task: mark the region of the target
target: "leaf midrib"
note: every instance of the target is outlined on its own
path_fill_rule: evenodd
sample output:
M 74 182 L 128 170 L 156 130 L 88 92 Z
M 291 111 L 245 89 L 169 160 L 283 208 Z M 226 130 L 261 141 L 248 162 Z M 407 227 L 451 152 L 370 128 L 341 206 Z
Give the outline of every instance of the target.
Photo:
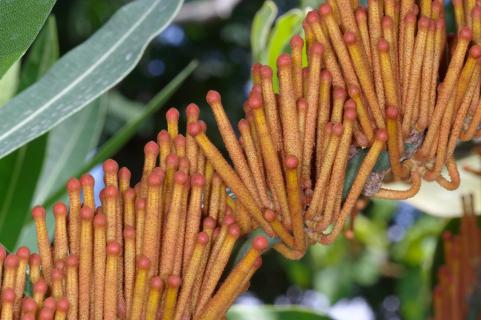
M 43 105 L 38 108 L 28 116 L 21 120 L 13 127 L 0 135 L 0 141 L 3 140 L 9 136 L 14 133 L 20 128 L 33 119 L 47 108 L 69 92 L 73 88 L 84 79 L 99 65 L 104 61 L 124 42 L 126 38 L 130 36 L 134 31 L 154 9 L 160 0 L 156 0 L 141 16 L 136 23 L 135 22 L 129 30 L 121 37 L 119 41 L 108 50 L 107 50 L 105 54 L 92 65 L 81 75 L 74 81 L 65 88 L 58 94 L 52 99 Z

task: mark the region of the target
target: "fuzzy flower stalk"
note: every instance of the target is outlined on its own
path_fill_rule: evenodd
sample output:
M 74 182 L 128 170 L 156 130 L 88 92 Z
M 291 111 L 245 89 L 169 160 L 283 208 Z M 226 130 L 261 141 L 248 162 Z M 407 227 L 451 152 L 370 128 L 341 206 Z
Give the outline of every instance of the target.
M 472 310 L 478 310 L 478 297 L 481 289 L 479 286 L 479 275 L 481 264 L 481 256 L 480 252 L 481 238 L 481 230 L 478 225 L 474 205 L 473 194 L 462 198 L 463 214 L 457 232 L 447 231 L 443 233 L 441 244 L 444 260 L 444 264 L 439 267 L 437 275 L 437 282 L 433 292 L 433 319 L 457 319 L 476 318 Z

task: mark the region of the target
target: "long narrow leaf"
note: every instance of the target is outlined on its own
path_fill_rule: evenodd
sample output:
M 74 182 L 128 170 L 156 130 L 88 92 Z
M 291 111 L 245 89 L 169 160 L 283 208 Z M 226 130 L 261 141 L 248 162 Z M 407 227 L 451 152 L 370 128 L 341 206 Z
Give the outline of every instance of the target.
M 258 10 L 253 20 L 250 39 L 251 39 L 251 47 L 253 55 L 253 61 L 258 62 L 265 63 L 265 50 L 270 31 L 278 11 L 276 4 L 273 1 L 269 0 L 264 2 L 263 6 Z
M 25 222 L 25 218 L 29 213 L 30 206 L 40 172 L 42 167 L 47 139 L 46 135 L 42 135 L 3 159 L 0 159 L 0 240 L 7 248 L 12 249 Z M 58 57 L 58 50 L 57 31 L 54 18 L 51 18 L 46 25 L 35 42 L 29 55 L 28 56 L 20 78 L 20 90 L 28 86 L 42 76 L 54 63 Z
M 80 110 L 117 83 L 133 69 L 150 40 L 166 27 L 176 14 L 182 2 L 181 0 L 138 0 L 123 6 L 104 26 L 85 42 L 68 53 L 39 81 L 12 100 L 0 110 L 0 158 L 49 130 L 59 123 Z
M 0 78 L 8 70 L 11 65 L 21 58 L 30 46 L 40 31 L 46 20 L 56 1 L 54 0 L 1 0 L 0 5 Z

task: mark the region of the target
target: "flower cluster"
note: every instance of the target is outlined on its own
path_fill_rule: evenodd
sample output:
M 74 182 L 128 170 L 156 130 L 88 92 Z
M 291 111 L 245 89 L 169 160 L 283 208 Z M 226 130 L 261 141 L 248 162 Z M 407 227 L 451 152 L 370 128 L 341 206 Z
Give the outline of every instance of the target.
M 479 273 L 481 264 L 481 237 L 481 230 L 478 225 L 476 215 L 474 209 L 474 203 L 473 194 L 468 197 L 463 197 L 463 211 L 464 213 L 459 226 L 459 233 L 455 235 L 450 231 L 445 231 L 442 238 L 444 263 L 438 270 L 437 279 L 437 284 L 434 289 L 433 296 L 433 303 L 434 319 L 466 319 L 470 314 L 470 309 L 477 309 L 478 302 L 478 297 L 481 289 L 479 286 Z
M 15 253 L 6 255 L 5 250 L 0 251 L 0 280 L 3 274 L 1 305 L 1 319 L 123 319 L 215 319 L 224 314 L 237 296 L 247 289 L 250 278 L 262 262 L 260 255 L 268 248 L 267 238 L 261 236 L 255 237 L 247 251 L 221 283 L 219 283 L 239 237 L 251 228 L 246 214 L 226 192 L 225 186 L 218 174 L 198 150 L 193 138 L 178 133 L 178 110 L 172 109 L 167 112 L 168 130 L 159 133 L 157 142 L 151 141 L 144 146 L 145 160 L 141 181 L 131 188 L 131 173 L 126 167 L 120 168 L 114 160 L 108 160 L 103 164 L 105 188 L 100 193 L 101 206 L 96 207 L 94 193 L 95 178 L 87 174 L 78 179 L 72 178 L 67 185 L 69 205 L 59 202 L 52 208 L 55 219 L 54 240 L 51 244 L 47 231 L 45 208 L 38 206 L 34 208 L 32 214 L 36 225 L 39 254 L 31 253 L 24 246 Z M 197 122 L 199 110 L 194 104 L 187 108 L 188 122 Z M 32 297 L 24 296 L 26 281 L 32 288 Z

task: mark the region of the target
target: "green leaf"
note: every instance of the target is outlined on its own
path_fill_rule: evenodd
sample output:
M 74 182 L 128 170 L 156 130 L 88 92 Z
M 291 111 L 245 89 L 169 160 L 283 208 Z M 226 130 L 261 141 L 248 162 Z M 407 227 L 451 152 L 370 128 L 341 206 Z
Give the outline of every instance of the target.
M 78 172 L 86 164 L 88 154 L 97 146 L 105 119 L 106 109 L 108 102 L 108 95 L 104 95 L 92 103 L 80 112 L 63 122 L 49 133 L 48 138 L 46 157 L 41 173 L 35 194 L 33 204 L 42 204 L 52 193 L 60 188 L 64 188 L 65 184 L 70 177 Z
M 123 6 L 104 26 L 85 42 L 68 53 L 39 81 L 9 102 L 0 111 L 0 157 L 4 156 L 49 130 L 84 107 L 117 83 L 131 71 L 139 60 L 142 53 L 150 41 L 171 22 L 183 0 L 138 0 Z
M 183 82 L 193 71 L 196 67 L 198 63 L 193 61 L 159 92 L 146 106 L 142 114 L 128 123 L 103 145 L 90 161 L 77 171 L 73 176 L 79 176 L 93 168 L 97 164 L 107 159 L 113 155 L 133 136 L 140 125 L 154 113 L 162 107 Z M 55 191 L 45 202 L 45 206 L 49 206 L 65 192 L 65 188 L 63 186 Z
M 273 70 L 273 74 L 277 74 L 277 66 L 276 62 L 279 55 L 284 52 L 288 51 L 290 39 L 300 31 L 302 26 L 301 24 L 304 17 L 304 11 L 297 9 L 292 9 L 277 19 L 275 26 L 270 35 L 267 47 L 266 62 Z M 273 77 L 274 85 L 276 89 L 278 85 L 277 77 Z
M 22 64 L 18 61 L 13 64 L 3 76 L 0 80 L 0 108 L 13 97 L 17 91 L 19 82 L 20 65 Z
M 1 41 L 0 52 L 0 77 L 17 61 L 21 58 L 30 46 L 40 31 L 46 20 L 56 1 L 52 0 L 10 0 L 8 1 L 0 1 L 0 37 Z
M 273 23 L 277 14 L 278 10 L 276 4 L 272 1 L 269 0 L 264 2 L 263 6 L 258 10 L 253 20 L 250 39 L 251 39 L 251 45 L 253 58 L 253 62 L 258 62 L 265 63 L 265 57 L 266 53 L 265 50 L 269 34 Z
M 25 222 L 25 218 L 29 213 L 30 206 L 42 165 L 44 157 L 46 145 L 46 135 L 43 135 L 6 157 L 0 160 L 0 240 L 7 248 L 12 249 L 21 230 Z M 20 87 L 20 91 L 31 83 L 42 76 L 53 64 L 58 57 L 58 48 L 57 33 L 54 20 L 50 19 L 33 46 L 31 52 L 28 56 L 21 76 Z M 41 60 L 36 58 L 41 56 Z
M 20 78 L 20 92 L 34 83 L 43 76 L 58 59 L 59 53 L 59 46 L 56 21 L 54 16 L 50 16 L 44 26 L 34 43 L 31 49 L 27 59 L 22 67 L 23 71 Z
M 332 319 L 325 315 L 300 306 L 270 306 L 266 305 L 260 306 L 233 305 L 227 313 L 227 319 L 232 320 L 249 320 L 253 319 L 260 320 L 326 320 Z

